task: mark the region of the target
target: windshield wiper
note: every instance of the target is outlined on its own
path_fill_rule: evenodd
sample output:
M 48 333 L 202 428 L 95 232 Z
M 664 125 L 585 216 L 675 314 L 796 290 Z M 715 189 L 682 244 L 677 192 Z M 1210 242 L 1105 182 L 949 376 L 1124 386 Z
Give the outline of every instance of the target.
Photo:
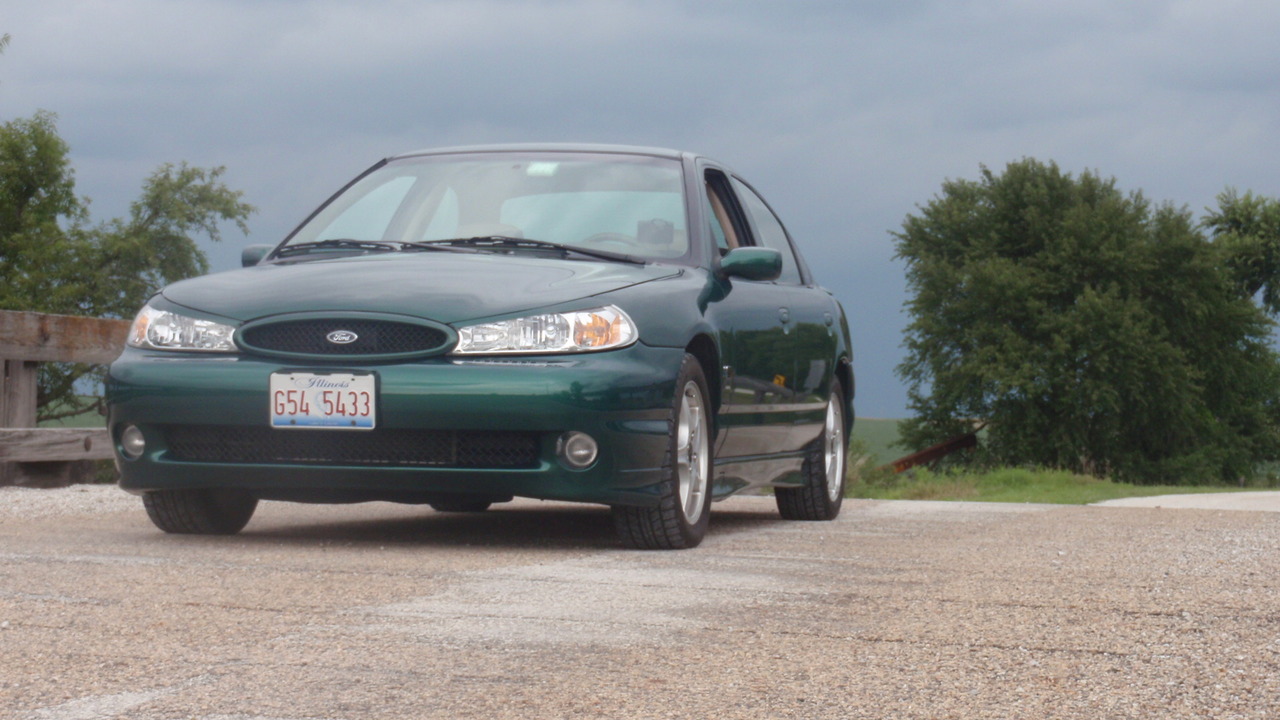
M 324 249 L 355 250 L 369 252 L 381 252 L 400 250 L 401 244 L 391 242 L 348 239 L 327 239 L 325 240 L 291 244 L 276 251 L 275 257 L 283 257 L 311 252 L 313 250 Z
M 560 252 L 564 257 L 573 254 L 599 259 L 637 264 L 646 264 L 645 260 L 629 255 L 600 250 L 591 249 L 540 240 L 497 235 L 493 235 L 406 243 L 402 249 L 455 248 L 474 248 L 478 250 L 551 250 Z

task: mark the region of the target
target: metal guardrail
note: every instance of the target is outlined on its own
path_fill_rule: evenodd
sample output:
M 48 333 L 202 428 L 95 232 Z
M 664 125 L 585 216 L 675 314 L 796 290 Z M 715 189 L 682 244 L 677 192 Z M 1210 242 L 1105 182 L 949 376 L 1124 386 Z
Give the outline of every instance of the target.
M 108 364 L 120 354 L 130 325 L 129 321 L 0 310 L 0 360 L 3 364 L 3 385 L 0 389 L 0 485 L 62 485 L 77 481 L 93 470 L 87 461 L 111 458 L 112 450 L 108 433 L 104 428 L 36 428 L 36 381 L 39 362 L 77 362 L 95 364 Z
M 978 421 L 974 420 L 972 431 L 943 441 L 927 448 L 900 458 L 877 469 L 882 470 L 891 470 L 895 473 L 902 473 L 920 465 L 933 465 L 946 456 L 961 451 L 978 447 L 978 435 L 988 424 L 984 421 Z

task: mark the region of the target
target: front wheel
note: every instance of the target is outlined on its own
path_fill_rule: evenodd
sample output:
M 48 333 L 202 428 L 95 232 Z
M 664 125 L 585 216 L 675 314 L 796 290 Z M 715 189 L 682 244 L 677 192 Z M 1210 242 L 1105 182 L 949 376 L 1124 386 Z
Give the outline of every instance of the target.
M 614 506 L 613 515 L 618 536 L 626 546 L 638 549 L 678 549 L 695 547 L 703 540 L 709 523 L 710 507 L 711 435 L 707 384 L 701 366 L 695 357 L 686 353 L 678 377 L 668 424 L 669 442 L 659 494 L 659 504 L 654 507 Z
M 834 520 L 838 515 L 842 505 L 845 481 L 847 448 L 842 388 L 838 380 L 833 380 L 822 435 L 809 446 L 802 470 L 806 484 L 796 488 L 778 488 L 775 493 L 778 509 L 783 519 L 800 520 Z
M 255 510 L 258 502 L 257 498 L 244 491 L 220 489 L 177 489 L 146 492 L 143 496 L 144 506 L 149 517 L 155 526 L 167 533 L 229 535 L 237 533 L 247 525 Z

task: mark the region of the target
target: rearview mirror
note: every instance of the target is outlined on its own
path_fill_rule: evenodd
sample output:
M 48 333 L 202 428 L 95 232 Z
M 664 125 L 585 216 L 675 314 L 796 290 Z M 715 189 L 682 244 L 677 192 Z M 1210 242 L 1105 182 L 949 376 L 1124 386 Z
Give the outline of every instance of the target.
M 749 280 L 766 281 L 778 279 L 782 270 L 782 255 L 777 249 L 758 247 L 741 247 L 732 250 L 721 259 L 721 271 L 728 277 L 738 277 Z
M 242 250 L 241 259 L 242 267 L 249 267 L 257 265 L 262 259 L 274 249 L 274 245 L 249 245 Z

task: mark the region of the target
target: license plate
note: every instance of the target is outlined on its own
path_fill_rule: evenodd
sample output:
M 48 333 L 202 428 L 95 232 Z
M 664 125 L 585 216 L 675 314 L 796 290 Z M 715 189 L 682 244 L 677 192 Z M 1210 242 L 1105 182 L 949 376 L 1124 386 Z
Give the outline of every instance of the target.
M 281 372 L 270 375 L 270 423 L 273 428 L 315 428 L 369 430 L 375 428 L 376 408 L 376 386 L 374 374 L 305 372 Z

